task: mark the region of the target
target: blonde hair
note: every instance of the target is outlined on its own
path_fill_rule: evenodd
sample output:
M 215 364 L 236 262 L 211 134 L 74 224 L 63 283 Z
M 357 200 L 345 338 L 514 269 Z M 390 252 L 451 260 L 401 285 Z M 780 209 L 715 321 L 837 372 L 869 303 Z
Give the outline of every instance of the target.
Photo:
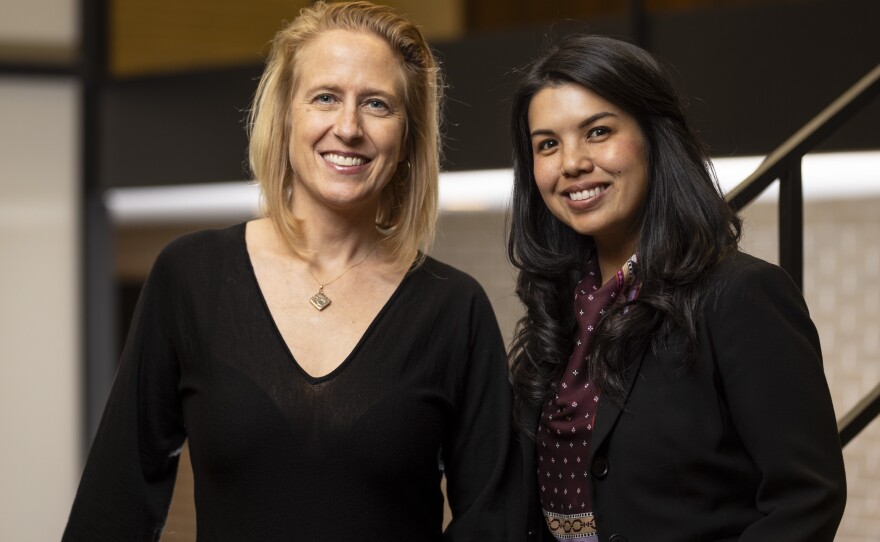
M 289 119 L 292 96 L 295 88 L 297 52 L 308 42 L 323 32 L 338 29 L 370 32 L 385 40 L 398 57 L 404 81 L 404 98 L 406 114 L 405 140 L 406 158 L 383 190 L 375 225 L 384 235 L 395 261 L 408 265 L 429 248 L 433 240 L 436 226 L 440 153 L 440 106 L 442 98 L 442 78 L 433 54 L 419 29 L 388 7 L 360 1 L 327 4 L 321 1 L 301 11 L 297 18 L 276 34 L 248 119 L 250 168 L 262 191 L 264 212 L 272 221 L 278 233 L 297 254 L 304 254 L 302 223 L 291 212 L 292 187 L 295 180 L 288 153 L 291 130 Z

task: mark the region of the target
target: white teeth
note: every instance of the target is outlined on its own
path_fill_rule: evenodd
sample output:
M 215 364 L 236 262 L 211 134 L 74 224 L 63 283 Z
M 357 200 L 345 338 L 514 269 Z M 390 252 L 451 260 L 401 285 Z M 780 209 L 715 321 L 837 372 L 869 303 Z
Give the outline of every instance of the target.
M 569 193 L 570 198 L 575 201 L 579 201 L 595 197 L 605 191 L 606 187 L 596 187 L 596 188 L 584 190 L 582 191 Z
M 336 165 L 343 166 L 359 166 L 366 162 L 364 158 L 349 156 L 343 156 L 332 153 L 323 154 L 323 158 L 327 161 Z

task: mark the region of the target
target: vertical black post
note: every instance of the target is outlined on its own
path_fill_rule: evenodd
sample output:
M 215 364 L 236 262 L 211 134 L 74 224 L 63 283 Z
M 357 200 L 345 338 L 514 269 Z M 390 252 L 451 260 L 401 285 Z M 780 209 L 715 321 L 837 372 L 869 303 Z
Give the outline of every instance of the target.
M 803 212 L 802 169 L 801 159 L 799 157 L 780 178 L 779 195 L 779 246 L 780 266 L 788 272 L 795 282 L 799 289 L 803 290 Z
M 634 43 L 645 49 L 649 49 L 644 4 L 643 0 L 629 0 L 630 35 Z
M 112 231 L 102 195 L 103 189 L 100 174 L 101 140 L 101 102 L 102 88 L 107 79 L 107 0 L 81 0 L 80 98 L 81 216 L 81 267 L 82 339 L 84 446 L 87 451 L 97 429 L 115 369 L 116 357 L 114 319 L 115 306 L 112 267 Z

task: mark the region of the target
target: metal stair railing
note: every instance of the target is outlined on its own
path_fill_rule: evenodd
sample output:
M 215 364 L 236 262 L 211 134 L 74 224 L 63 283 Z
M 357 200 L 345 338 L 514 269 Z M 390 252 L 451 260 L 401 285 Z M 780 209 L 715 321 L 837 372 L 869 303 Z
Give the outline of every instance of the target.
M 750 176 L 726 194 L 725 198 L 735 210 L 739 211 L 755 199 L 776 180 L 780 180 L 778 206 L 779 226 L 779 252 L 780 266 L 790 274 L 799 288 L 803 289 L 803 217 L 802 162 L 803 157 L 876 97 L 880 92 L 880 64 L 879 64 L 770 154 Z M 846 445 L 880 414 L 880 382 L 872 391 L 837 422 L 842 445 Z

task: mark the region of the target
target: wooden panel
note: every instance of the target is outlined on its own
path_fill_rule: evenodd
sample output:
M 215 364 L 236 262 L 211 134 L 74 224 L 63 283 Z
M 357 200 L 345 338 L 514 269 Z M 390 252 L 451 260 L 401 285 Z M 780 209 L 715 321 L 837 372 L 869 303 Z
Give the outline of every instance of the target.
M 292 20 L 302 8 L 312 4 L 309 0 L 145 0 L 110 0 L 109 64 L 111 74 L 120 77 L 261 62 L 270 41 L 285 20 Z M 420 26 L 429 40 L 447 40 L 460 36 L 464 18 L 463 0 L 391 0 L 383 3 L 396 8 Z
M 419 26 L 428 41 L 446 41 L 458 38 L 464 35 L 465 9 L 464 4 L 466 0 L 389 0 L 384 2 L 379 2 L 393 7 L 410 20 Z
M 467 3 L 467 25 L 469 31 L 476 31 L 505 28 L 506 27 L 531 25 L 565 19 L 586 19 L 599 16 L 601 17 L 626 14 L 628 3 L 617 0 L 557 0 L 553 2 L 536 2 L 532 0 L 475 0 Z
M 619 0 L 557 0 L 553 2 L 537 2 L 533 0 L 472 0 L 467 3 L 466 26 L 468 31 L 475 31 L 566 20 L 578 20 L 586 22 L 597 18 L 626 16 L 629 12 L 631 2 Z M 715 7 L 791 3 L 799 0 L 642 0 L 643 9 L 649 13 L 672 10 L 690 10 Z
M 236 64 L 261 62 L 261 53 L 281 25 L 281 20 L 294 18 L 300 9 L 310 4 L 309 0 L 252 0 L 245 2 L 238 0 L 110 0 L 109 64 L 111 73 L 120 76 L 154 73 Z

